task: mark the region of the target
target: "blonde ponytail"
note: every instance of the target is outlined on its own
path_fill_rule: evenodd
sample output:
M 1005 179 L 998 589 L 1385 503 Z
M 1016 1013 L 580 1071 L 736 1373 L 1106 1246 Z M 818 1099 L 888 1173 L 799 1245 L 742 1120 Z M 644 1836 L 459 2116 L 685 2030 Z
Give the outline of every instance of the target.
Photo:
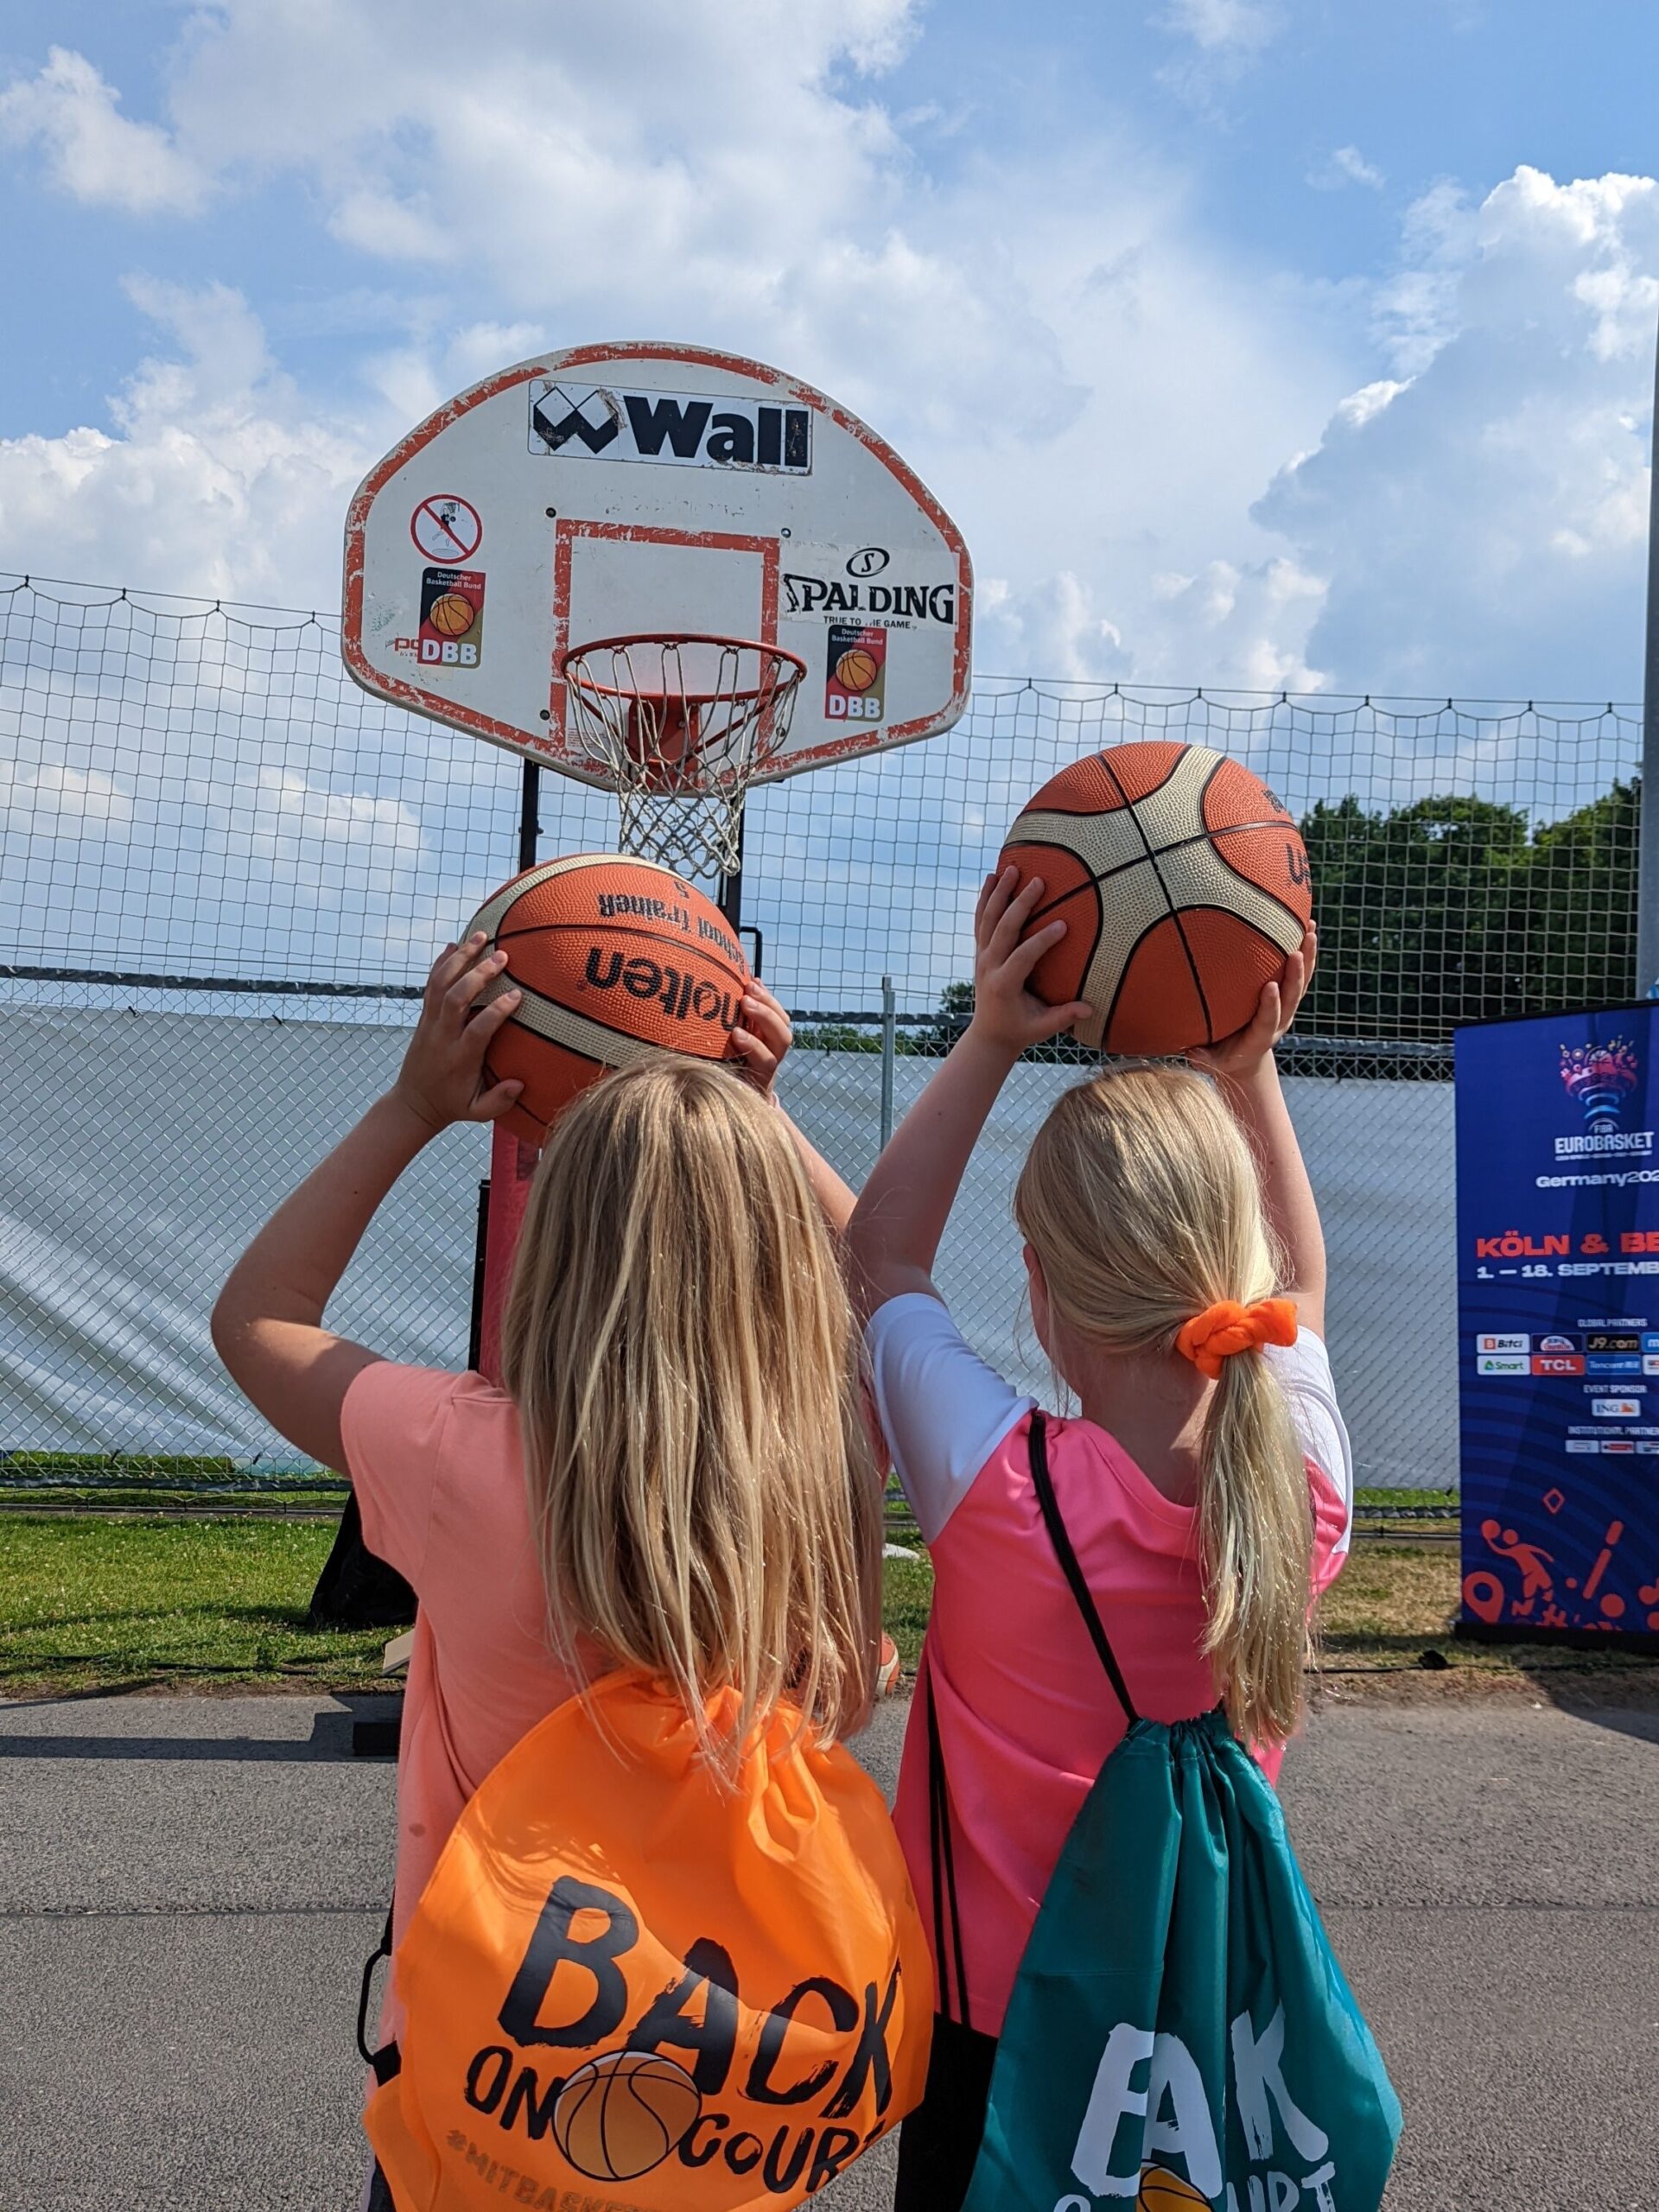
M 532 1186 L 504 1321 L 503 1377 L 520 1414 L 526 1476 L 556 1651 L 570 1661 L 579 1631 L 596 1640 L 610 1658 L 670 1681 L 694 1717 L 713 1763 L 729 1772 L 751 1731 L 786 1696 L 822 1742 L 854 1732 L 868 1712 L 879 1632 L 880 1489 L 861 1401 L 857 1333 L 831 1242 L 784 1120 L 730 1071 L 666 1056 L 596 1083 L 555 1122 Z M 730 1733 L 715 1741 L 704 1721 L 705 1701 L 725 1688 L 737 1693 Z
M 1015 1190 L 1014 1215 L 1041 1263 L 1054 1317 L 1079 1339 L 1109 1353 L 1173 1352 L 1180 1330 L 1204 1309 L 1229 1300 L 1252 1306 L 1276 1289 L 1276 1262 L 1264 1218 L 1255 1166 L 1244 1137 L 1207 1082 L 1186 1071 L 1141 1066 L 1106 1074 L 1064 1094 L 1039 1132 Z M 1247 1743 L 1280 1743 L 1295 1729 L 1303 1705 L 1313 1526 L 1306 1466 L 1283 1391 L 1259 1348 L 1223 1358 L 1205 1417 L 1199 1458 L 1197 1529 L 1209 1618 L 1203 1645 L 1232 1728 Z
M 1304 1704 L 1313 1527 L 1306 1465 L 1281 1388 L 1259 1349 L 1225 1360 L 1206 1414 L 1200 1450 L 1198 1525 L 1209 1617 L 1204 1642 L 1231 1726 L 1248 1743 L 1279 1743 L 1294 1732 Z

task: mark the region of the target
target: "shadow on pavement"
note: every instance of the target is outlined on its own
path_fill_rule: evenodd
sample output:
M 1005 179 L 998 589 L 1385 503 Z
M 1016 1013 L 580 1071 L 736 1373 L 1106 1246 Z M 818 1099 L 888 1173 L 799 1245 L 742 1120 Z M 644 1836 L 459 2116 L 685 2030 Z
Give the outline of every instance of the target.
M 0 1758 L 179 1763 L 316 1764 L 395 1754 L 397 1719 L 402 1699 L 378 1693 L 354 1694 L 342 1692 L 336 1696 L 339 1708 L 315 1713 L 308 1738 L 151 1735 L 18 1733 L 0 1735 Z
M 1587 1685 L 1584 1676 L 1574 1675 L 1564 1681 L 1544 1672 L 1529 1672 L 1528 1680 L 1551 1706 L 1571 1718 L 1659 1746 L 1659 1688 L 1651 1679 L 1633 1683 L 1615 1679 Z

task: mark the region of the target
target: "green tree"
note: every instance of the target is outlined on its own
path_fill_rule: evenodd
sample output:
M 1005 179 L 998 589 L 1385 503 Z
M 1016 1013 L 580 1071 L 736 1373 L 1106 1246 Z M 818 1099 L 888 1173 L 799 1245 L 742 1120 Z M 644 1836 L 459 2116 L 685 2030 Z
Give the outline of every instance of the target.
M 1297 1026 L 1304 1036 L 1443 1042 L 1457 1024 L 1636 996 L 1636 896 L 1641 786 L 1633 777 L 1556 822 L 1533 828 L 1522 809 L 1467 796 L 1430 796 L 1393 809 L 1367 809 L 1355 795 L 1316 804 L 1303 822 L 1320 933 L 1320 963 Z M 944 986 L 935 1016 L 898 1036 L 899 1052 L 933 1056 L 948 1052 L 973 1014 L 973 984 L 963 980 Z M 880 1032 L 849 1027 L 803 1031 L 797 1040 L 804 1048 L 879 1052 Z M 1085 1060 L 1093 1056 L 1065 1038 L 1040 1049 L 1040 1057 Z
M 1641 798 L 1640 778 L 1615 785 L 1610 792 L 1535 834 L 1527 871 L 1527 903 L 1521 921 L 1526 995 L 1530 1005 L 1560 1007 L 1638 996 L 1636 959 L 1637 865 Z
M 1307 1034 L 1444 1039 L 1456 1024 L 1634 995 L 1635 857 L 1640 792 L 1634 784 L 1622 785 L 1557 823 L 1530 830 L 1522 810 L 1466 797 L 1430 797 L 1389 811 L 1367 811 L 1355 798 L 1317 804 L 1303 823 L 1321 937 L 1320 963 L 1300 1025 Z

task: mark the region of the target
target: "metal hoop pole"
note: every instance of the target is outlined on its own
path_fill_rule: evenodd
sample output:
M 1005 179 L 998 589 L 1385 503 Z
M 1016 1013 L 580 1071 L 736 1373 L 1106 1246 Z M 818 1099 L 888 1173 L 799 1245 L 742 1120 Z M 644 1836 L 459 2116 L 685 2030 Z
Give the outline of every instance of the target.
M 525 757 L 522 768 L 518 855 L 518 869 L 521 872 L 536 865 L 540 828 L 539 804 L 541 769 L 538 762 Z
M 741 926 L 742 874 L 746 810 L 739 809 L 736 830 L 736 865 L 730 872 L 722 872 L 719 877 L 717 903 L 735 935 Z

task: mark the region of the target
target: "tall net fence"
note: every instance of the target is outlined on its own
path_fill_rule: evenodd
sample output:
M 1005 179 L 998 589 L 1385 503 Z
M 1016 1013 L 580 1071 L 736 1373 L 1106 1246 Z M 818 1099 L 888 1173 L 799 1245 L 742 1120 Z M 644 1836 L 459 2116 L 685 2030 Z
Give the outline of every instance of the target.
M 517 863 L 522 772 L 517 759 L 369 699 L 344 674 L 334 618 L 16 580 L 0 587 L 0 1445 L 16 1481 L 99 1465 L 251 1479 L 293 1459 L 218 1373 L 205 1326 L 216 1284 L 265 1212 L 391 1076 L 430 957 Z M 1363 1474 L 1376 1482 L 1439 1484 L 1456 1478 L 1449 1038 L 1458 1022 L 1633 996 L 1640 715 L 1634 707 L 1239 694 L 985 678 L 961 725 L 941 739 L 760 790 L 747 806 L 742 912 L 767 981 L 798 1016 L 786 1092 L 805 1128 L 855 1181 L 879 1148 L 886 1096 L 900 1113 L 963 1019 L 973 901 L 1008 825 L 1037 785 L 1084 752 L 1146 735 L 1211 743 L 1263 775 L 1304 825 L 1322 935 L 1321 967 L 1284 1062 L 1332 1244 L 1332 1346 Z M 432 1150 L 383 1211 L 341 1290 L 338 1325 L 397 1357 L 454 1366 L 467 1352 L 481 1137 L 463 1129 Z M 1079 1056 L 1061 1052 L 1017 1071 L 962 1194 L 942 1267 L 965 1328 L 987 1356 L 1034 1377 L 1007 1198 L 1029 1134 Z M 550 774 L 541 782 L 541 852 L 613 847 L 615 803 Z M 893 1048 L 881 1052 L 884 978 Z

